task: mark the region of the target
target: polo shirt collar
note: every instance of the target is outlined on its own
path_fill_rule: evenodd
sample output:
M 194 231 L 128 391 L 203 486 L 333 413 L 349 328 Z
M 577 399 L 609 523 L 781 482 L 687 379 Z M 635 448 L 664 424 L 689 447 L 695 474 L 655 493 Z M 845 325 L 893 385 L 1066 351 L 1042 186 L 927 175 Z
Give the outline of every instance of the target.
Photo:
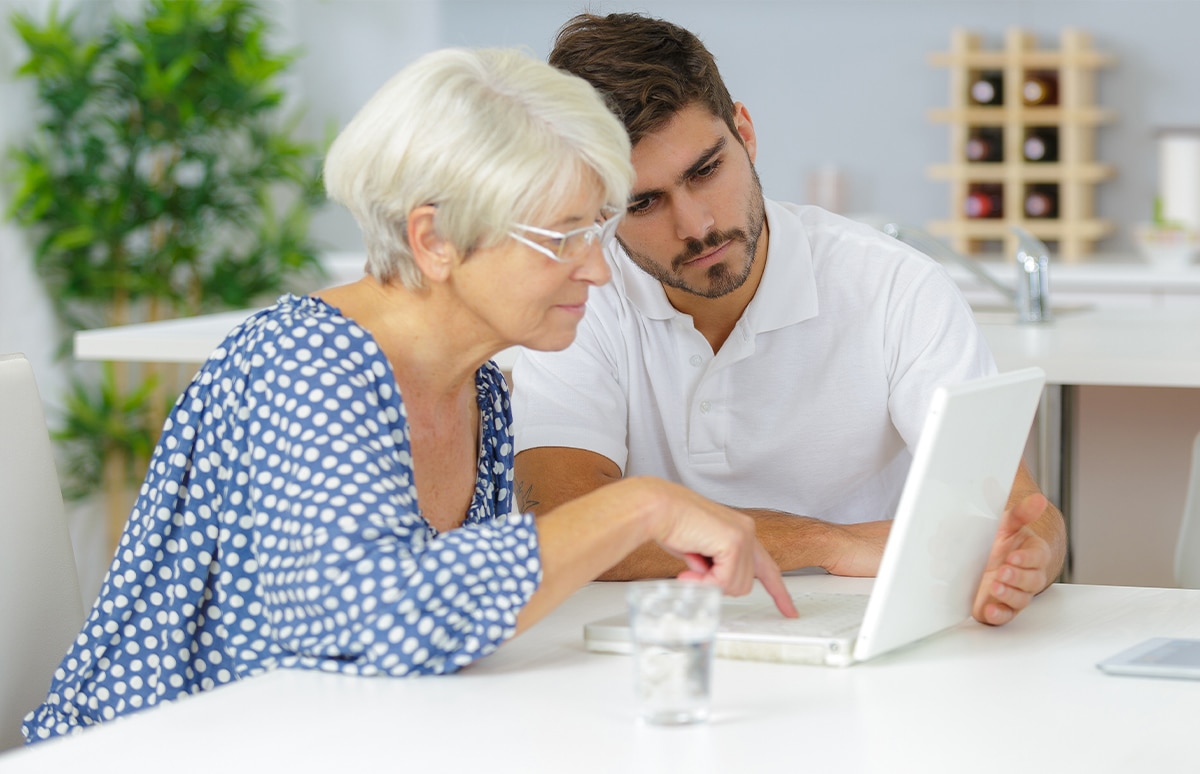
M 774 330 L 815 317 L 819 313 L 812 256 L 807 232 L 799 217 L 774 201 L 765 200 L 765 210 L 769 233 L 769 241 L 766 266 L 756 293 L 743 314 L 743 320 L 755 333 Z M 660 282 L 636 266 L 617 242 L 609 257 L 615 288 L 647 318 L 665 320 L 683 315 L 670 304 Z

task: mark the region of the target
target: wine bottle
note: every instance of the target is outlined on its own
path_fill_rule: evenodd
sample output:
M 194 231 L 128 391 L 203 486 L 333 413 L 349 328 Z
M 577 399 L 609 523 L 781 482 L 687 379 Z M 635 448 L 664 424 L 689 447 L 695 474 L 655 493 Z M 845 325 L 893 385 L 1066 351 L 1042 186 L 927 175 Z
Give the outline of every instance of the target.
M 1058 81 L 1057 74 L 1052 71 L 1028 71 L 1022 86 L 1022 95 L 1025 106 L 1046 106 L 1058 104 Z
M 998 127 L 975 127 L 970 130 L 968 136 L 965 147 L 965 155 L 967 160 L 971 162 L 999 162 L 1003 160 L 1003 131 Z
M 975 104 L 993 106 L 1003 104 L 1003 80 L 1002 73 L 998 71 L 981 71 L 969 85 L 969 93 L 971 101 Z
M 974 219 L 991 218 L 999 218 L 1003 216 L 1003 190 L 1001 184 L 974 184 L 969 188 L 964 207 L 966 217 Z
M 1031 186 L 1027 189 L 1024 204 L 1025 215 L 1030 218 L 1044 219 L 1057 217 L 1059 206 L 1057 185 L 1048 184 Z
M 1023 145 L 1023 155 L 1027 161 L 1038 163 L 1056 162 L 1059 158 L 1058 147 L 1059 132 L 1057 127 L 1035 127 L 1028 129 Z

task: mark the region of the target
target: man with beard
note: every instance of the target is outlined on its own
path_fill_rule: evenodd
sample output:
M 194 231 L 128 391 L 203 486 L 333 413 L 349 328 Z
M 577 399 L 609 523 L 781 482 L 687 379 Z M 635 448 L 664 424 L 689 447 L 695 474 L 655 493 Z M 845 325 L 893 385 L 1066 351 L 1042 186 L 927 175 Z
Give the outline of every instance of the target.
M 517 493 L 521 509 L 541 512 L 623 477 L 656 474 L 754 516 L 760 539 L 783 570 L 817 566 L 837 575 L 874 575 L 934 388 L 996 372 L 996 365 L 959 290 L 936 262 L 873 229 L 814 207 L 765 201 L 754 166 L 758 138 L 746 106 L 732 101 L 711 55 L 693 34 L 673 24 L 635 14 L 579 15 L 561 29 L 549 62 L 593 83 L 629 131 L 636 182 L 609 257 L 614 281 L 593 291 L 574 345 L 561 352 L 524 353 L 513 370 Z M 1066 551 L 1063 520 L 1021 465 L 972 612 L 981 622 L 1005 624 L 1057 576 Z M 603 576 L 615 580 L 676 575 L 684 566 L 682 560 L 648 544 Z

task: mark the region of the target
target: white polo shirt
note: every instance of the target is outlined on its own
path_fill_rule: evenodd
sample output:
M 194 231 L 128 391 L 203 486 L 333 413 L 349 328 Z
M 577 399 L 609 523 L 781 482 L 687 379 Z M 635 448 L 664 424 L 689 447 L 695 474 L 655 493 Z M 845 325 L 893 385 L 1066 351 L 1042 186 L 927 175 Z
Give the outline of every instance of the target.
M 593 289 L 575 342 L 562 352 L 524 352 L 513 367 L 516 451 L 557 445 L 594 451 L 614 461 L 626 476 L 652 475 L 678 482 L 719 502 L 738 507 L 759 507 L 846 523 L 889 518 L 894 511 L 934 387 L 996 372 L 994 360 L 961 292 L 938 263 L 874 229 L 817 208 L 766 201 L 769 247 L 760 286 L 730 336 L 715 355 L 689 316 L 673 309 L 659 283 L 635 266 L 618 246 L 608 257 L 614 275 L 611 284 Z

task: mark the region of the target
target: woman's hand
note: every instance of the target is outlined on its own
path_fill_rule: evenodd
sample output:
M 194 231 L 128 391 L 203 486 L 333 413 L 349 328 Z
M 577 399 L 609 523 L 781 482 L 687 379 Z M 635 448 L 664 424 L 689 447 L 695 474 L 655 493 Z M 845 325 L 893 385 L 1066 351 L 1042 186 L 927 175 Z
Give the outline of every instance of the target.
M 757 576 L 782 614 L 790 618 L 798 615 L 784 585 L 779 568 L 757 539 L 753 518 L 709 500 L 680 485 L 647 476 L 617 480 L 556 506 L 537 518 L 542 575 L 541 584 L 517 617 L 519 632 L 534 623 L 582 585 L 593 580 L 634 551 L 653 541 L 686 564 L 679 577 L 718 585 L 726 595 L 744 595 L 750 591 Z
M 754 518 L 711 501 L 684 487 L 656 479 L 630 479 L 649 489 L 657 513 L 652 515 L 657 528 L 652 531 L 652 538 L 667 551 L 681 558 L 688 567 L 678 577 L 718 584 L 726 594 L 738 596 L 750 593 L 755 578 L 759 579 L 783 615 L 795 618 L 798 614 L 784 584 L 778 566 L 756 538 Z

